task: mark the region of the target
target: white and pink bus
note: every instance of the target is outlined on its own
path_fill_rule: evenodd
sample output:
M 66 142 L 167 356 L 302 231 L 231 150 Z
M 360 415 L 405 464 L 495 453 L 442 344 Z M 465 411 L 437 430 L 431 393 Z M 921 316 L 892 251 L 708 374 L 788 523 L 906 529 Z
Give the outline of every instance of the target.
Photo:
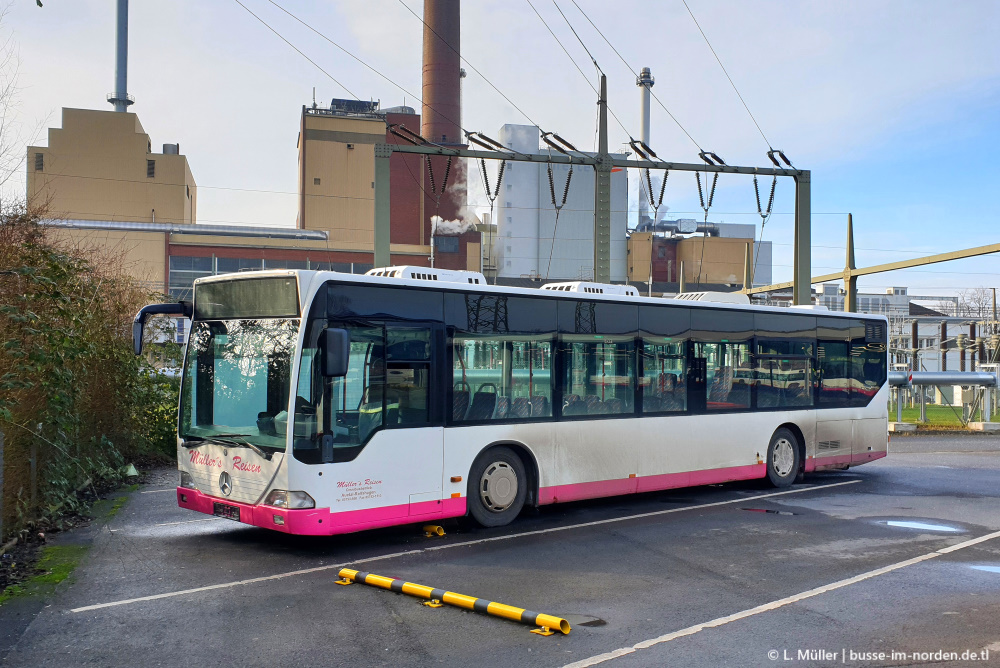
M 325 535 L 468 515 L 487 527 L 508 524 L 527 506 L 757 478 L 782 488 L 814 470 L 852 467 L 887 455 L 887 321 L 879 316 L 642 297 L 620 287 L 583 283 L 521 289 L 488 285 L 481 274 L 396 266 L 358 275 L 312 271 L 263 271 L 198 279 L 192 303 L 152 305 L 136 316 L 135 336 L 140 343 L 144 320 L 153 313 L 185 314 L 193 318 L 183 371 L 178 433 L 179 485 L 176 498 L 181 507 L 287 533 Z

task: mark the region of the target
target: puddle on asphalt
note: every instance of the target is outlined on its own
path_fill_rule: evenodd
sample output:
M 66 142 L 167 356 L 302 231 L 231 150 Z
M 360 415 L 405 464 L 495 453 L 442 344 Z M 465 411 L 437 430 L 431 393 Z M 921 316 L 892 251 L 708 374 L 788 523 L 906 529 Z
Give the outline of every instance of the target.
M 962 529 L 950 526 L 923 522 L 906 520 L 887 520 L 882 523 L 892 527 L 913 529 L 927 531 L 931 531 L 951 533 L 957 533 L 962 531 Z
M 799 514 L 793 512 L 768 509 L 750 508 L 739 508 L 739 510 L 754 512 L 773 514 L 784 515 L 790 516 Z
M 1000 574 L 1000 566 L 980 565 L 974 565 L 970 567 L 977 570 L 988 572 Z
M 608 623 L 604 620 L 591 616 L 576 614 L 565 614 L 561 616 L 569 622 L 571 626 L 597 627 L 604 626 Z

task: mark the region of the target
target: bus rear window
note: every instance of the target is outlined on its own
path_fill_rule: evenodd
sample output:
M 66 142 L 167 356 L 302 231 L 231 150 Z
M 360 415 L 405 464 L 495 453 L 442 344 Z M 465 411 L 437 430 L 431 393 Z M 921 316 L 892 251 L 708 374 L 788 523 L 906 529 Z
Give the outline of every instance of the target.
M 295 277 L 273 277 L 217 281 L 197 284 L 195 291 L 194 308 L 194 320 L 211 320 L 245 318 L 293 317 L 299 316 L 298 294 Z

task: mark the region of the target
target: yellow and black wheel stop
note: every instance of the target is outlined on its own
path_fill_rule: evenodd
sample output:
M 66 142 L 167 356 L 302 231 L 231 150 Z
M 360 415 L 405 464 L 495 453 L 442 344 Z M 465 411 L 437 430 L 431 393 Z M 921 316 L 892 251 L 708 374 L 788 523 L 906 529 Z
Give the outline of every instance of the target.
M 426 599 L 431 607 L 439 607 L 446 604 L 539 627 L 531 631 L 540 635 L 551 635 L 557 630 L 564 634 L 569 634 L 571 630 L 569 622 L 562 618 L 444 590 L 408 582 L 398 579 L 345 568 L 339 571 L 338 584 L 346 585 L 357 582 L 399 593 Z

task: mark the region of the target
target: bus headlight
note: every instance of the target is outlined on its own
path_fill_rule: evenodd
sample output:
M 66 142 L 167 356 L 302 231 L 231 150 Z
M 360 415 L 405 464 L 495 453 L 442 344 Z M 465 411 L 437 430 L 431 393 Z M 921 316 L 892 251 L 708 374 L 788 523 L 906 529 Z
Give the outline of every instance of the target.
M 198 489 L 194 483 L 193 478 L 190 473 L 184 471 L 180 471 L 180 487 L 184 488 L 193 489 Z
M 303 491 L 290 491 L 275 489 L 270 492 L 264 502 L 265 505 L 281 508 L 294 509 L 308 509 L 315 508 L 315 501 L 310 495 Z

